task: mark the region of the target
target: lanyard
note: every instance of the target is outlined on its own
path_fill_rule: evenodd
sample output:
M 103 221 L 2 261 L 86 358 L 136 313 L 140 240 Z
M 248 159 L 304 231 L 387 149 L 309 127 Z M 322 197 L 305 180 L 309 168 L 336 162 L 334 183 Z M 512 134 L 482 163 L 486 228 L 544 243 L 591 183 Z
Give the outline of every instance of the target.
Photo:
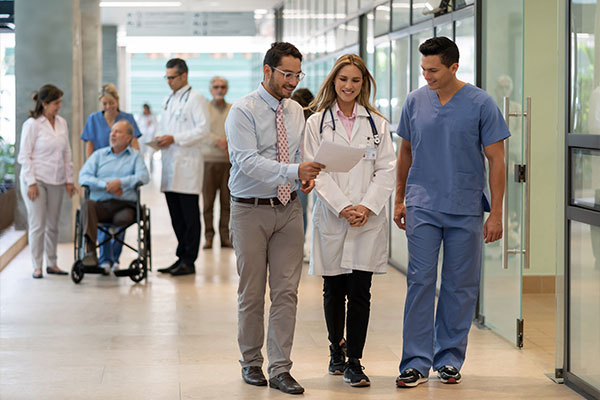
M 368 109 L 365 108 L 368 114 L 368 119 L 371 127 L 373 140 L 375 147 L 379 145 L 381 140 L 380 138 L 372 117 Z M 328 109 L 331 118 L 332 124 L 332 128 L 335 133 L 336 130 L 336 126 L 331 106 Z M 320 126 L 320 131 L 321 137 L 323 132 L 323 126 L 326 113 L 324 112 L 322 115 Z

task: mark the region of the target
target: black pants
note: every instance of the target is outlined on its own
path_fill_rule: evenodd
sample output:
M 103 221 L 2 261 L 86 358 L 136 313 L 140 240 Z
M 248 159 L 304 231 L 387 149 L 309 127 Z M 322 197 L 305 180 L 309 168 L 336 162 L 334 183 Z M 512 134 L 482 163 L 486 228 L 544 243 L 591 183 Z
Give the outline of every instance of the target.
M 198 255 L 201 232 L 201 228 L 199 202 L 199 195 L 195 194 L 187 194 L 172 192 L 165 192 L 165 196 L 167 202 L 172 224 L 174 230 L 178 241 L 178 246 L 176 252 L 177 257 L 183 262 L 193 265 Z
M 370 291 L 372 276 L 372 272 L 354 270 L 351 274 L 346 274 L 334 276 L 325 276 L 323 288 L 325 317 L 328 331 L 328 338 L 331 343 L 339 343 L 344 336 L 344 329 L 346 321 L 346 338 L 348 358 L 362 358 L 366 337 L 370 312 Z M 346 311 L 346 298 L 348 299 L 347 312 Z

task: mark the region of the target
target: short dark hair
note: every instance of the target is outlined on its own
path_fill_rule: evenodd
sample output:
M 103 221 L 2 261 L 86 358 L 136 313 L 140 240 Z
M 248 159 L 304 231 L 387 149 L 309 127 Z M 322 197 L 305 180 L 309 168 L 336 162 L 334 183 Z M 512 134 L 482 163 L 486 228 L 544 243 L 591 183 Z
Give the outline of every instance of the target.
M 268 65 L 272 67 L 278 67 L 281 63 L 281 58 L 287 56 L 291 56 L 298 59 L 302 62 L 302 55 L 298 49 L 292 44 L 287 42 L 275 42 L 271 44 L 271 48 L 266 53 L 263 61 L 263 65 Z
M 292 93 L 291 99 L 296 101 L 303 107 L 305 120 L 313 114 L 312 110 L 307 108 L 309 104 L 313 101 L 314 97 L 312 93 L 309 89 L 305 88 L 299 88 Z
M 446 37 L 435 37 L 427 40 L 419 46 L 419 50 L 422 55 L 425 56 L 439 55 L 442 63 L 447 67 L 449 67 L 453 64 L 459 62 L 459 50 L 455 42 Z
M 186 63 L 183 59 L 177 58 L 173 58 L 168 61 L 166 65 L 166 68 L 177 68 L 177 70 L 179 74 L 188 73 L 188 68 Z

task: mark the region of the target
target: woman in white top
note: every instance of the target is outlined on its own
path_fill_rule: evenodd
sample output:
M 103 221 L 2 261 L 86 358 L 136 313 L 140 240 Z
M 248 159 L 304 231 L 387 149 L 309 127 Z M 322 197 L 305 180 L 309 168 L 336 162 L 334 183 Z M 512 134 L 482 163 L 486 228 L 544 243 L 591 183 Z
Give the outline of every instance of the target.
M 307 121 L 305 136 L 305 161 L 312 161 L 322 141 L 331 141 L 338 144 L 366 150 L 363 159 L 347 173 L 321 171 L 315 181 L 316 200 L 313 209 L 313 239 L 309 273 L 324 276 L 324 308 L 330 346 L 329 374 L 344 375 L 344 380 L 352 386 L 369 386 L 370 382 L 360 363 L 366 338 L 370 309 L 370 287 L 373 273 L 385 273 L 388 253 L 388 200 L 394 188 L 395 176 L 395 157 L 387 121 L 369 102 L 372 87 L 375 95 L 375 82 L 361 58 L 351 53 L 339 58 L 322 85 L 316 97 L 308 107 L 317 111 Z M 346 340 L 343 334 L 346 327 Z
M 66 120 L 57 115 L 61 107 L 63 91 L 52 85 L 44 85 L 32 96 L 36 106 L 30 112 L 30 117 L 23 123 L 18 161 L 21 165 L 20 184 L 28 215 L 28 238 L 33 260 L 33 278 L 42 278 L 42 267 L 44 251 L 46 255 L 46 270 L 47 274 L 68 275 L 57 266 L 57 243 L 59 219 L 64 190 L 71 197 L 76 191 L 73 176 L 73 167 Z

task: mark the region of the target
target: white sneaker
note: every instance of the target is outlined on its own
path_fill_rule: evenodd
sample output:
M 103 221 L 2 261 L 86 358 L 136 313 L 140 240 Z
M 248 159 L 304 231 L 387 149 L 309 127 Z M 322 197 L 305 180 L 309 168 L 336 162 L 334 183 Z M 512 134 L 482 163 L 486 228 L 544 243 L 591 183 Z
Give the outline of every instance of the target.
M 104 271 L 103 275 L 110 275 L 110 267 L 111 267 L 110 263 L 106 262 L 105 262 L 100 265 L 100 268 L 104 269 Z
M 119 270 L 120 268 L 120 264 L 117 262 L 116 262 L 112 264 L 112 266 L 111 270 L 114 272 L 115 270 Z

